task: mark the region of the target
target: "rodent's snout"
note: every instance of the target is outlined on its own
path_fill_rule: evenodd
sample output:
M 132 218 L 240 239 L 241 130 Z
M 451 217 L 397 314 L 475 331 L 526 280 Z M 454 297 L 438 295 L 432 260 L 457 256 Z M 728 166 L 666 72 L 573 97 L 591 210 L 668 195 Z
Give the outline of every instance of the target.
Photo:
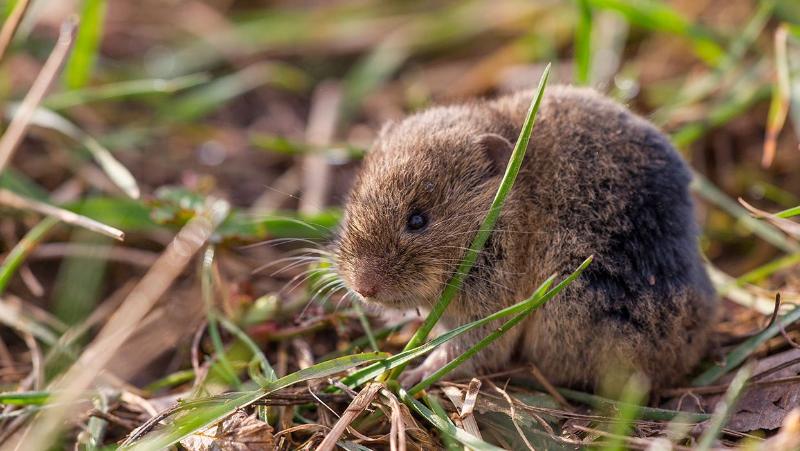
M 353 284 L 353 290 L 363 297 L 366 298 L 373 298 L 380 292 L 380 283 L 374 275 L 361 273 L 355 276 Z
M 371 261 L 358 261 L 353 265 L 351 277 L 351 289 L 357 293 L 362 297 L 366 299 L 375 298 L 385 290 L 385 286 L 384 276 L 381 274 L 379 262 Z

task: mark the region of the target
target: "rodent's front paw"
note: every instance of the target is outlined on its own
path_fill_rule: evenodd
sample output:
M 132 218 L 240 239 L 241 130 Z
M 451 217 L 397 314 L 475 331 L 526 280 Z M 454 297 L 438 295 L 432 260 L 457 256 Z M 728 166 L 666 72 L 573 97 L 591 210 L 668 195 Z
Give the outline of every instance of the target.
M 448 363 L 448 353 L 444 347 L 439 347 L 432 352 L 420 365 L 414 368 L 403 371 L 399 377 L 399 381 L 404 388 L 409 388 L 413 386 L 431 375 L 447 363 Z

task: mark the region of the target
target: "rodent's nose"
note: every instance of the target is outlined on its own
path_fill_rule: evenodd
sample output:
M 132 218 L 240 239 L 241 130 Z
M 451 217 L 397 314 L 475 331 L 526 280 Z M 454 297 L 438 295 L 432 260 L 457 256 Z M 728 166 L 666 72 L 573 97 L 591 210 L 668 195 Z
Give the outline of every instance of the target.
M 379 292 L 377 284 L 373 283 L 359 283 L 354 286 L 354 290 L 363 297 L 367 298 L 375 296 Z
M 376 297 L 380 290 L 379 278 L 375 275 L 362 273 L 357 275 L 354 280 L 353 289 L 364 298 Z

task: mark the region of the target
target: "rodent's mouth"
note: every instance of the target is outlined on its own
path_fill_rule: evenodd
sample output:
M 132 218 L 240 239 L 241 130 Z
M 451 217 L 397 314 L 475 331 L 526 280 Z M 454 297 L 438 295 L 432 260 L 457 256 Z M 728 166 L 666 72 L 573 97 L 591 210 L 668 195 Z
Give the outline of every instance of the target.
M 370 304 L 397 309 L 411 309 L 416 308 L 424 304 L 424 302 L 421 297 L 417 296 L 416 293 L 406 293 L 390 292 L 380 293 L 374 296 L 364 296 L 351 290 L 352 293 L 361 301 Z

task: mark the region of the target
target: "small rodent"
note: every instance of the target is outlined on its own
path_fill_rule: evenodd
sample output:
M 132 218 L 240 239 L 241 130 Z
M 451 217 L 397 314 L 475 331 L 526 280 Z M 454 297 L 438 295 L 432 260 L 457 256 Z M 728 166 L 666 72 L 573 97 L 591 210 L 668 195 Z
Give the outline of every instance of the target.
M 441 321 L 448 328 L 471 322 L 527 298 L 551 274 L 561 280 L 592 254 L 595 260 L 574 283 L 507 334 L 460 367 L 456 377 L 506 370 L 514 363 L 533 362 L 553 385 L 598 389 L 610 375 L 623 369 L 645 374 L 654 389 L 677 383 L 696 365 L 706 351 L 718 301 L 699 252 L 693 204 L 688 189 L 691 172 L 667 139 L 655 126 L 592 89 L 554 85 L 544 95 L 524 162 L 486 247 Z M 385 126 L 367 156 L 352 190 L 336 246 L 336 268 L 347 287 L 368 302 L 400 309 L 432 307 L 476 234 L 497 189 L 534 93 L 529 91 L 494 99 L 431 108 Z M 441 346 L 407 376 L 411 383 L 431 373 L 497 327 L 498 323 Z

